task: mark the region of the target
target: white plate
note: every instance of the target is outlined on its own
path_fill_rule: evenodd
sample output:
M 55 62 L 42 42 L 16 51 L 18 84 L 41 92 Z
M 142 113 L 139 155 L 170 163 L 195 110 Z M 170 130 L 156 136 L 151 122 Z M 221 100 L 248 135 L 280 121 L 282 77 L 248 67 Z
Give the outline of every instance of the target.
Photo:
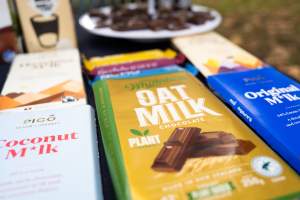
M 215 19 L 207 21 L 203 24 L 199 25 L 195 25 L 189 24 L 190 26 L 189 28 L 177 31 L 161 30 L 162 31 L 142 30 L 120 31 L 113 30 L 110 28 L 96 28 L 95 18 L 91 18 L 88 13 L 83 14 L 79 19 L 79 24 L 85 29 L 89 32 L 96 35 L 115 38 L 119 38 L 135 40 L 140 40 L 144 41 L 151 40 L 167 39 L 175 37 L 180 36 L 198 33 L 207 32 L 212 30 L 216 28 L 221 23 L 222 19 L 220 13 L 215 10 L 203 6 L 197 5 L 193 5 L 192 9 L 195 11 L 209 11 L 214 18 Z M 100 9 L 102 12 L 107 14 L 110 13 L 110 7 L 104 7 Z

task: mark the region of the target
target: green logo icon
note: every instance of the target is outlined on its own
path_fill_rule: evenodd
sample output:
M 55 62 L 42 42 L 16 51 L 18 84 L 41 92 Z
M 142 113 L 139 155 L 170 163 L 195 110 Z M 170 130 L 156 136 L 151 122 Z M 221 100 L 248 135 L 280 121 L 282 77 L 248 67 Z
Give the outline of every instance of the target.
M 147 129 L 143 131 L 141 131 L 134 129 L 130 129 L 130 131 L 133 135 L 140 136 L 147 136 L 149 134 L 149 130 Z

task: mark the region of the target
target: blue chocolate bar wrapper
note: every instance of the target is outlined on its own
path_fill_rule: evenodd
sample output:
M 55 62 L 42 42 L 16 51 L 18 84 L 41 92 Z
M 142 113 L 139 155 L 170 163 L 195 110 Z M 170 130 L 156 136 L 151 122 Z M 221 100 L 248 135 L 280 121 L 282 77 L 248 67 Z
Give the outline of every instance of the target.
M 228 73 L 211 76 L 208 77 L 207 81 L 212 90 L 233 108 L 237 114 L 245 120 L 256 132 L 259 135 L 276 151 L 300 174 L 300 84 L 271 67 L 264 68 L 235 73 Z

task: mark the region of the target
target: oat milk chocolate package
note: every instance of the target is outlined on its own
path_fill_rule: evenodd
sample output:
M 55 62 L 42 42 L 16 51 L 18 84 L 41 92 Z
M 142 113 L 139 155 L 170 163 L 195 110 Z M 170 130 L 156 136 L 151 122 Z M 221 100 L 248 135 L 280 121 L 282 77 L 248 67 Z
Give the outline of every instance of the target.
M 299 143 L 300 135 L 300 84 L 293 80 L 282 74 L 272 67 L 267 68 L 252 70 L 244 72 L 223 74 L 208 77 L 208 82 L 211 88 L 239 114 L 260 136 L 290 164 L 300 173 L 300 147 Z
M 197 80 L 185 71 L 151 76 L 99 81 L 94 84 L 94 90 L 101 133 L 110 170 L 115 188 L 119 199 L 200 199 L 204 198 L 237 199 L 266 199 L 285 196 L 296 197 L 300 195 L 300 180 L 296 173 L 258 137 Z
M 32 108 L 37 108 L 53 106 L 62 106 L 78 104 L 86 104 L 86 97 L 81 72 L 79 53 L 77 49 L 69 49 L 67 50 L 62 50 L 50 52 L 24 54 L 20 54 L 15 58 L 8 75 L 8 77 L 1 92 L 0 99 L 0 110 L 15 109 L 22 110 Z
M 49 50 L 71 48 L 77 46 L 76 42 L 76 38 L 73 18 L 70 1 L 68 0 L 15 0 L 24 38 L 24 41 L 28 52 L 48 51 Z
M 70 108 L 45 110 L 41 111 L 13 112 L 0 113 L 1 134 L 0 135 L 0 199 L 27 200 L 39 200 L 68 199 L 84 200 L 88 198 L 90 200 L 102 200 L 102 190 L 98 155 L 97 138 L 95 124 L 94 110 L 89 106 L 83 105 Z

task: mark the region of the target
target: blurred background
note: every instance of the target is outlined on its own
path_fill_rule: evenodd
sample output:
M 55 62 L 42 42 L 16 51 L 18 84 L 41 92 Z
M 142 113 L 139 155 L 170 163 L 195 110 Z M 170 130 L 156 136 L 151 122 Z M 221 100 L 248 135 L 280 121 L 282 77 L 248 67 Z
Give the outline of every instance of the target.
M 300 0 L 266 0 L 268 1 L 257 0 L 193 0 L 193 3 L 202 4 L 216 9 L 223 15 L 223 23 L 215 30 L 222 34 L 238 45 L 270 64 L 277 67 L 281 71 L 300 81 L 300 9 Z M 75 13 L 77 17 L 91 8 L 114 4 L 114 5 L 131 2 L 135 2 L 132 0 L 71 0 Z
M 292 76 L 300 81 L 300 0 L 269 0 L 265 1 L 257 0 L 195 0 L 194 2 L 206 5 L 214 8 L 223 14 L 223 22 L 217 31 L 225 36 L 238 45 L 267 62 L 275 66 L 280 70 Z
M 193 0 L 193 3 L 202 4 L 216 9 L 223 15 L 223 22 L 217 31 L 225 36 L 238 45 L 270 64 L 274 65 L 280 70 L 292 76 L 300 82 L 300 0 L 266 0 L 268 1 L 257 0 Z M 73 5 L 77 15 L 92 7 L 95 7 L 107 4 L 118 4 L 126 2 L 133 2 L 128 0 L 126 1 L 116 0 L 112 1 L 94 0 L 72 0 Z

